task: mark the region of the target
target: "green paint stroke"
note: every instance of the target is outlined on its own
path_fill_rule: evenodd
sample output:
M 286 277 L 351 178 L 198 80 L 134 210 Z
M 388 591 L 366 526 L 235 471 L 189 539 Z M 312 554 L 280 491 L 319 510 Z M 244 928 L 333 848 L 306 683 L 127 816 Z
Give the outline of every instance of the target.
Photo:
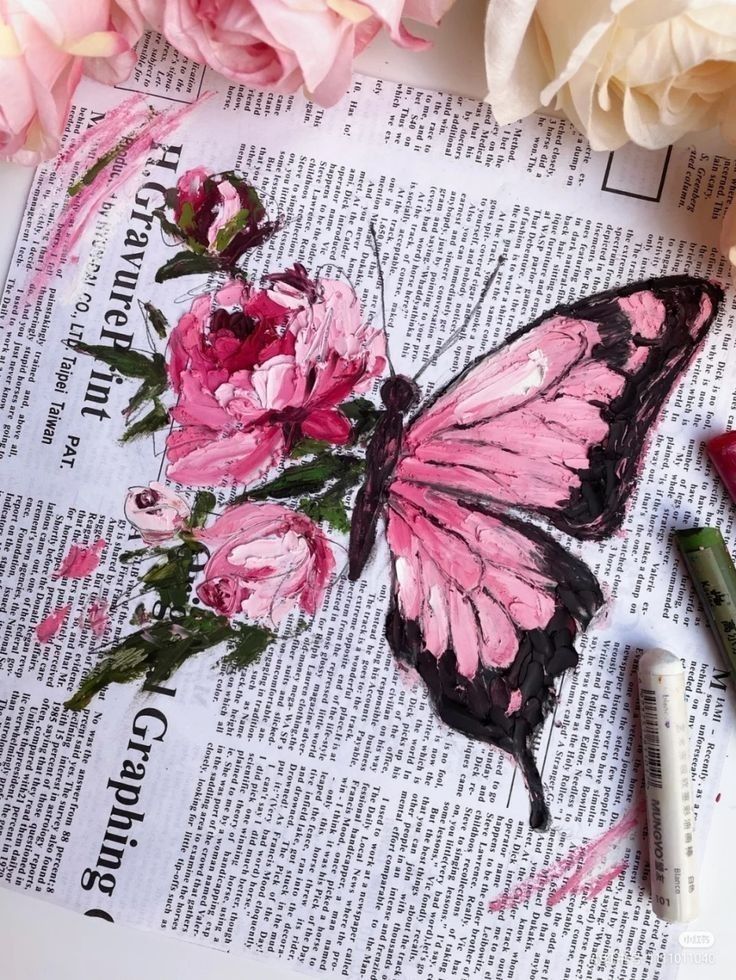
M 98 175 L 113 161 L 122 153 L 126 150 L 134 139 L 134 135 L 128 135 L 119 141 L 116 145 L 97 160 L 83 175 L 80 179 L 70 186 L 67 193 L 70 197 L 74 196 L 86 187 L 92 184 Z
M 141 678 L 145 678 L 145 684 L 159 684 L 169 679 L 183 663 L 189 659 L 222 643 L 227 644 L 227 652 L 219 663 L 223 670 L 232 672 L 253 663 L 275 638 L 273 632 L 264 627 L 230 622 L 227 618 L 206 610 L 191 608 L 175 621 L 163 620 L 152 623 L 127 636 L 117 645 L 103 652 L 101 661 L 83 679 L 78 689 L 70 699 L 65 702 L 65 707 L 76 711 L 87 707 L 93 697 L 113 683 L 126 684 Z

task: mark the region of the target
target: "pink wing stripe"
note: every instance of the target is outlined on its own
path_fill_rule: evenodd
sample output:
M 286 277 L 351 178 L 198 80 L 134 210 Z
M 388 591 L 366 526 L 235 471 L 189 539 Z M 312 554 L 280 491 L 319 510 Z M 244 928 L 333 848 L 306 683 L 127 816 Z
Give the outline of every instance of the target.
M 498 352 L 483 359 L 423 412 L 406 432 L 403 457 L 396 470 L 397 478 L 483 496 L 498 504 L 532 509 L 558 509 L 581 487 L 580 473 L 588 470 L 591 448 L 605 442 L 610 428 L 603 409 L 623 393 L 628 379 L 644 365 L 652 350 L 651 343 L 662 335 L 666 321 L 665 303 L 647 289 L 616 300 L 629 321 L 630 340 L 624 337 L 620 367 L 609 366 L 594 353 L 601 340 L 599 323 L 555 315 Z M 712 311 L 712 302 L 705 294 L 690 332 L 695 336 Z
M 515 528 L 485 512 L 464 508 L 452 497 L 432 489 L 395 480 L 391 488 L 387 533 L 388 542 L 394 556 L 398 599 L 403 617 L 420 625 L 428 651 L 439 658 L 451 642 L 462 674 L 472 678 L 481 664 L 504 668 L 512 662 L 518 649 L 518 634 L 520 630 L 546 627 L 555 611 L 555 584 L 543 569 L 543 558 L 534 542 Z
M 486 496 L 503 503 L 532 506 L 554 506 L 563 494 L 581 485 L 576 470 L 587 467 L 589 445 L 604 438 L 608 430 L 597 407 L 568 395 L 558 394 L 554 401 L 533 403 L 523 406 L 500 419 L 483 422 L 469 429 L 451 429 L 415 448 L 413 454 L 405 457 L 398 466 L 397 474 L 400 478 L 425 483 L 439 483 Z M 617 385 L 623 386 L 624 380 L 618 375 L 614 375 Z
M 407 445 L 415 446 L 447 429 L 496 417 L 518 407 L 560 381 L 566 372 L 588 354 L 600 338 L 597 324 L 556 316 L 491 356 L 483 359 L 423 413 L 410 428 L 407 434 Z
M 637 336 L 647 339 L 653 340 L 660 336 L 663 330 L 666 314 L 664 303 L 649 291 L 640 291 L 619 299 L 618 303 L 634 328 Z

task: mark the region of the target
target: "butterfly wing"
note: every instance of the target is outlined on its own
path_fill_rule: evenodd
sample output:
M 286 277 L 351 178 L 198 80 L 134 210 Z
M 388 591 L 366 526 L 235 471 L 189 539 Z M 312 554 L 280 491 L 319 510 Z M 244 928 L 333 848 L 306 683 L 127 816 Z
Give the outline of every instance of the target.
M 545 825 L 548 816 L 539 774 L 531 752 L 530 740 L 552 698 L 554 677 L 578 662 L 573 643 L 578 626 L 585 626 L 603 600 L 597 581 L 588 568 L 541 529 L 443 491 L 398 480 L 391 485 L 387 514 L 387 537 L 394 564 L 394 591 L 387 624 L 387 636 L 397 658 L 415 667 L 426 684 L 442 719 L 469 736 L 488 741 L 513 754 L 521 766 L 532 801 L 530 822 L 535 828 Z
M 647 437 L 672 387 L 701 344 L 722 300 L 722 290 L 711 282 L 686 276 L 658 279 L 595 296 L 551 311 L 509 339 L 501 348 L 473 363 L 413 420 L 406 433 L 403 458 L 396 471 L 397 477 L 541 514 L 563 531 L 578 537 L 599 539 L 610 535 L 623 521 L 625 504 L 635 482 Z
M 609 292 L 551 312 L 511 338 L 502 348 L 474 363 L 411 421 L 387 497 L 387 536 L 393 559 L 394 586 L 386 633 L 396 657 L 418 669 L 442 718 L 454 728 L 511 752 L 520 764 L 531 798 L 530 825 L 541 828 L 548 818 L 541 781 L 531 750 L 531 739 L 553 697 L 554 678 L 578 661 L 573 641 L 603 600 L 592 572 L 543 531 L 508 514 L 509 507 L 544 515 L 560 528 L 579 537 L 603 538 L 620 525 L 649 433 L 674 382 L 693 357 L 715 315 L 723 294 L 716 285 L 689 277 L 674 277 Z

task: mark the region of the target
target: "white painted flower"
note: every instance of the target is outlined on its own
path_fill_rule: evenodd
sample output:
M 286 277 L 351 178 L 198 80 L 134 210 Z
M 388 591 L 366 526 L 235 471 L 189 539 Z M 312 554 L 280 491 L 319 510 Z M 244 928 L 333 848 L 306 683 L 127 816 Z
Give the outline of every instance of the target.
M 139 532 L 144 542 L 149 545 L 158 545 L 172 539 L 185 524 L 191 513 L 190 508 L 185 500 L 162 484 L 154 481 L 147 487 L 131 487 L 126 497 L 124 508 L 126 518 Z

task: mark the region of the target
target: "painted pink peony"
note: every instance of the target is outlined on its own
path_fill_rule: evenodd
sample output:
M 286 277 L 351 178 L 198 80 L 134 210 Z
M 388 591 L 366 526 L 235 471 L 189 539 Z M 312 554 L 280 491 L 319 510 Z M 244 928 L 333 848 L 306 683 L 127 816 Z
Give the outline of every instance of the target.
M 244 85 L 287 93 L 295 92 L 302 84 L 316 102 L 328 106 L 338 101 L 350 84 L 353 59 L 374 37 L 383 26 L 388 30 L 394 42 L 406 48 L 424 49 L 429 43 L 411 34 L 401 23 L 404 16 L 435 25 L 454 0 L 125 0 L 175 47 L 189 57 Z
M 197 298 L 172 333 L 169 346 L 169 376 L 179 399 L 172 416 L 181 426 L 170 434 L 167 444 L 169 478 L 185 484 L 209 486 L 221 483 L 251 483 L 280 462 L 298 440 L 305 436 L 341 445 L 349 439 L 352 426 L 338 407 L 354 393 L 364 390 L 385 366 L 385 334 L 364 324 L 357 298 L 348 285 L 338 280 L 310 281 L 302 267 L 295 267 L 271 290 L 257 290 L 237 280 L 216 292 Z
M 199 598 L 218 613 L 230 617 L 241 614 L 253 619 L 277 624 L 287 615 L 298 608 L 313 616 L 322 601 L 335 564 L 327 539 L 319 527 L 307 517 L 276 503 L 245 503 L 228 509 L 207 529 L 196 532 L 197 538 L 209 549 L 210 557 L 204 570 L 204 579 L 197 589 Z
M 130 12 L 115 0 L 0 0 L 0 157 L 30 166 L 54 155 L 58 150 L 73 95 L 83 71 L 102 82 L 115 83 L 127 77 L 135 62 L 133 46 L 141 35 L 142 19 L 134 10 Z
M 154 481 L 147 487 L 131 487 L 126 497 L 124 511 L 126 518 L 139 532 L 144 542 L 149 545 L 158 545 L 171 540 L 185 525 L 191 513 L 188 503 L 181 497 L 162 484 Z

